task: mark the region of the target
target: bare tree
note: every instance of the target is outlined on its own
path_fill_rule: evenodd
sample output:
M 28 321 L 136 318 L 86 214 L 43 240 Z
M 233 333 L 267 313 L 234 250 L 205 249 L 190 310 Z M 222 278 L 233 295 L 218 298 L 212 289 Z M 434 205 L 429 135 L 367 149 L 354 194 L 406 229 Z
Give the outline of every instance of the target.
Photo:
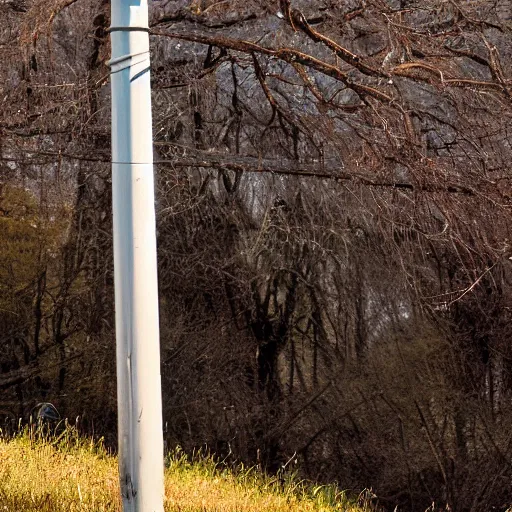
M 355 489 L 372 486 L 385 502 L 417 509 L 436 501 L 461 510 L 486 510 L 511 499 L 503 482 L 510 478 L 511 445 L 502 427 L 509 417 L 510 203 L 510 1 L 458 2 L 374 0 L 362 2 L 160 1 L 152 3 L 154 132 L 157 157 L 159 254 L 167 437 L 191 449 L 201 443 L 273 469 L 296 453 L 309 477 L 339 480 Z M 56 204 L 70 209 L 54 258 L 31 276 L 21 346 L 31 339 L 29 359 L 0 375 L 9 390 L 16 386 L 22 410 L 43 389 L 84 400 L 61 399 L 68 415 L 97 399 L 114 368 L 107 360 L 112 352 L 108 103 L 108 4 L 78 1 L 3 3 L 2 64 L 1 164 L 3 181 L 30 188 L 46 210 Z M 112 391 L 90 414 L 95 421 L 103 408 L 112 418 Z M 99 364 L 102 370 L 99 384 L 91 381 Z M 49 373 L 41 371 L 43 360 L 54 365 Z M 21 44 L 23 59 L 13 50 Z

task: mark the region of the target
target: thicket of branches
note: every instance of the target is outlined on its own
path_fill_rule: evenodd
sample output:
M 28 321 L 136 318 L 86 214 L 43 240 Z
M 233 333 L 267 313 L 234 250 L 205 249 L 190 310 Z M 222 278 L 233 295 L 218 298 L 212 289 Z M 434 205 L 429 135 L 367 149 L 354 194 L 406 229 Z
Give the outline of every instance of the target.
M 481 511 L 510 506 L 512 469 L 510 320 L 511 208 L 512 5 L 509 0 L 438 1 L 154 1 L 151 3 L 153 109 L 156 168 L 165 437 L 189 449 L 206 444 L 218 453 L 274 469 L 295 459 L 304 475 L 354 489 L 373 488 L 383 506 L 422 511 L 433 502 L 456 510 Z M 0 404 L 5 417 L 27 416 L 36 401 L 51 400 L 66 417 L 80 416 L 85 426 L 115 438 L 115 387 L 109 147 L 108 3 L 89 0 L 19 1 L 1 3 L 0 113 L 0 327 Z

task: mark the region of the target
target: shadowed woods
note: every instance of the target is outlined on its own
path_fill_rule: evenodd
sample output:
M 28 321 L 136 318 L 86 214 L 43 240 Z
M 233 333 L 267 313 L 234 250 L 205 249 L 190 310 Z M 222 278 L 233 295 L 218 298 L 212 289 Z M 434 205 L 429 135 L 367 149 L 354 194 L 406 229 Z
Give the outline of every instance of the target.
M 511 2 L 451 1 L 283 2 L 230 0 L 225 2 L 154 1 L 150 5 L 152 76 L 165 438 L 168 446 L 180 444 L 187 453 L 206 445 L 215 455 L 276 471 L 293 457 L 302 476 L 356 490 L 372 488 L 385 508 L 418 511 L 435 504 L 459 511 L 505 510 L 511 504 L 510 367 L 510 174 Z M 2 110 L 0 116 L 0 407 L 5 417 L 26 419 L 35 403 L 51 401 L 63 417 L 80 417 L 83 426 L 115 445 L 116 417 L 110 178 L 110 93 L 107 69 L 109 4 L 85 0 L 11 3 L 1 4 L 0 59 Z

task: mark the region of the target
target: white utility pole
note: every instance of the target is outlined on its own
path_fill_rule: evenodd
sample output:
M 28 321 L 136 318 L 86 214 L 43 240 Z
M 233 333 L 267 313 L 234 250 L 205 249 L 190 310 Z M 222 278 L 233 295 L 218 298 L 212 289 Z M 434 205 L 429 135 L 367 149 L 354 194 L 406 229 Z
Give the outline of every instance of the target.
M 153 168 L 148 15 L 147 0 L 111 0 L 111 42 L 112 46 L 111 73 L 112 108 L 112 167 L 117 367 L 119 467 L 124 512 L 163 512 L 164 485 L 163 480 L 163 440 L 160 367 L 158 298 Z

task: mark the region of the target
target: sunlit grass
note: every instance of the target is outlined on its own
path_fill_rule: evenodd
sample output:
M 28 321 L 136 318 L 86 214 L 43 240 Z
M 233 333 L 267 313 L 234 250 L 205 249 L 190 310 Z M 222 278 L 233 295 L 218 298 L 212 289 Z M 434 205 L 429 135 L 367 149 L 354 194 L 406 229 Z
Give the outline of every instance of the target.
M 91 512 L 120 511 L 117 459 L 106 452 L 102 444 L 79 436 L 74 428 L 68 427 L 58 436 L 48 436 L 28 430 L 12 438 L 0 438 L 0 512 L 71 511 Z M 212 456 L 198 454 L 191 459 L 178 449 L 166 458 L 165 491 L 165 512 L 254 512 L 271 511 L 280 512 L 333 511 L 362 512 L 370 509 L 363 504 L 357 505 L 335 486 L 316 486 L 297 479 L 293 474 L 287 473 L 274 477 L 265 476 L 254 468 L 246 468 L 240 465 L 234 470 L 215 462 Z

